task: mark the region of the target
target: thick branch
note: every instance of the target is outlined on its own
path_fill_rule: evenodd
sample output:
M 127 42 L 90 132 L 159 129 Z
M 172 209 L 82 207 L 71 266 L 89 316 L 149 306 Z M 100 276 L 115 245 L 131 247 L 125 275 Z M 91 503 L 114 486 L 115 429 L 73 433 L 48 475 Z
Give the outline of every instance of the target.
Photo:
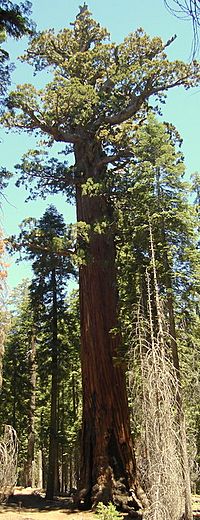
M 119 112 L 112 116 L 106 116 L 103 118 L 98 118 L 94 124 L 94 127 L 97 128 L 103 124 L 109 124 L 112 126 L 123 123 L 135 115 L 139 111 L 142 106 L 144 102 L 148 100 L 150 96 L 163 92 L 175 87 L 183 84 L 187 80 L 187 76 L 180 78 L 173 82 L 173 83 L 153 88 L 153 82 L 154 78 L 149 78 L 144 89 L 142 93 L 138 96 L 134 94 L 131 101 L 127 107 Z
M 146 86 L 143 91 L 139 96 L 134 95 L 133 93 L 132 99 L 128 106 L 124 109 L 120 111 L 116 114 L 112 116 L 107 116 L 102 119 L 103 118 L 99 118 L 94 124 L 94 127 L 98 128 L 103 123 L 113 125 L 120 124 L 124 122 L 134 116 L 139 110 L 144 102 L 149 98 L 152 93 L 152 86 L 153 78 L 149 78 L 147 81 Z
M 30 109 L 26 109 L 27 114 L 30 116 L 32 120 L 35 124 L 36 128 L 40 128 L 43 132 L 53 136 L 56 141 L 59 142 L 63 142 L 76 143 L 80 141 L 80 138 L 76 134 L 66 133 L 62 130 L 59 129 L 55 126 L 49 126 L 44 122 L 40 121 L 40 119 L 35 115 L 34 111 Z
M 153 95 L 163 91 L 164 90 L 168 90 L 175 87 L 180 86 L 185 83 L 183 82 L 185 81 L 189 78 L 186 76 L 183 78 L 181 78 L 175 81 L 171 84 L 170 85 L 166 85 L 163 89 L 159 87 L 152 89 L 150 95 Z
M 80 137 L 76 134 L 66 132 L 63 130 L 54 125 L 49 125 L 45 123 L 45 121 L 40 120 L 38 116 L 35 114 L 34 110 L 29 107 L 26 105 L 21 105 L 21 109 L 23 110 L 26 115 L 30 117 L 30 119 L 29 128 L 27 124 L 25 128 L 35 129 L 39 129 L 43 132 L 51 136 L 58 142 L 65 142 L 74 144 L 78 142 L 80 142 Z M 16 122 L 15 125 L 16 128 L 24 128 L 24 125 Z
M 124 159 L 127 163 L 127 159 L 130 158 L 134 157 L 135 154 L 131 151 L 123 150 L 118 150 L 120 151 L 116 154 L 115 154 L 108 156 L 103 157 L 96 165 L 97 168 L 101 168 L 101 167 L 110 163 L 114 163 L 117 161 L 123 161 L 124 163 Z

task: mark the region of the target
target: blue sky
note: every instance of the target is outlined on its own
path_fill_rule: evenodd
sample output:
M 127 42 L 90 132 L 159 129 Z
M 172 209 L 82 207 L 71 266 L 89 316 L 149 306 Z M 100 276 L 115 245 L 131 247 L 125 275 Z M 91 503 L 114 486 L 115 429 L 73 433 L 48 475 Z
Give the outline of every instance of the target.
M 161 36 L 165 42 L 176 32 L 177 38 L 167 51 L 170 59 L 181 59 L 189 62 L 192 38 L 192 28 L 190 22 L 177 19 L 167 11 L 164 5 L 164 0 L 122 0 L 88 0 L 89 9 L 93 12 L 93 17 L 110 31 L 112 40 L 116 42 L 122 41 L 126 35 L 139 27 L 143 27 L 148 34 Z M 183 152 L 185 156 L 186 172 L 188 177 L 195 171 L 199 170 L 200 102 L 200 89 L 192 89 L 187 92 L 180 88 L 169 92 L 166 104 L 163 108 L 163 118 L 175 125 L 183 138 Z M 41 200 L 25 203 L 27 194 L 22 188 L 16 189 L 14 178 L 5 193 L 2 210 L 0 216 L 0 223 L 6 235 L 18 233 L 18 227 L 23 218 L 30 216 L 40 217 L 49 203 L 54 203 L 65 218 L 69 222 L 75 219 L 75 210 L 66 203 L 64 197 L 58 196 L 50 197 L 46 202 Z M 80 0 L 33 0 L 33 13 L 32 18 L 36 21 L 39 31 L 53 26 L 57 31 L 72 22 L 79 10 Z M 33 146 L 33 138 L 13 133 L 6 134 L 3 129 L 0 129 L 0 142 L 1 164 L 14 172 L 14 165 L 19 162 L 23 153 Z M 43 79 L 41 74 L 37 78 L 33 77 L 33 71 L 31 67 L 16 61 L 17 56 L 21 55 L 26 47 L 26 38 L 18 42 L 8 41 L 6 47 L 10 53 L 11 60 L 15 62 L 16 68 L 12 76 L 13 88 L 16 84 L 34 81 L 40 83 Z M 8 281 L 10 287 L 14 287 L 23 278 L 30 275 L 30 266 L 24 262 L 16 265 L 12 258 L 9 270 Z

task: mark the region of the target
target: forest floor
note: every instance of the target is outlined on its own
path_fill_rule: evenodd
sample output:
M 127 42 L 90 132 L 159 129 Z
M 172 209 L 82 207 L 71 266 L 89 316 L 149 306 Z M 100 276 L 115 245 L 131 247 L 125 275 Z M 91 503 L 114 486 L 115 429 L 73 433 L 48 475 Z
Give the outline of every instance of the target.
M 95 520 L 95 515 L 90 511 L 79 511 L 73 508 L 72 498 L 67 497 L 59 497 L 55 500 L 51 501 L 46 501 L 44 497 L 45 495 L 39 490 L 34 490 L 31 488 L 16 488 L 13 496 L 4 504 L 0 504 L 0 520 Z M 193 511 L 194 519 L 200 519 L 200 495 L 193 495 Z
M 34 490 L 31 488 L 16 488 L 13 496 L 4 504 L 0 504 L 0 520 L 90 520 L 94 519 L 94 514 L 90 511 L 80 511 L 73 509 L 72 500 L 68 497 L 60 497 L 52 501 L 46 501 L 44 498 L 44 494 L 39 490 Z

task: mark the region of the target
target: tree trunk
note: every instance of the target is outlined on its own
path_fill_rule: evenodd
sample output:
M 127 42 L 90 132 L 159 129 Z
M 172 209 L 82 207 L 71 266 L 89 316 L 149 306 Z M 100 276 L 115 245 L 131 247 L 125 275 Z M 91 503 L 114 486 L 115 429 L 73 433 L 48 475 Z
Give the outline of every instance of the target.
M 13 350 L 13 359 L 12 364 L 13 364 L 12 383 L 12 397 L 13 395 L 12 404 L 12 427 L 16 430 L 17 430 L 16 425 L 16 409 L 17 391 L 17 355 L 16 350 L 17 349 Z
M 55 268 L 53 268 L 52 273 L 52 287 L 53 297 L 52 320 L 52 373 L 51 396 L 50 428 L 49 458 L 47 482 L 46 499 L 53 500 L 54 496 L 57 473 L 57 431 L 58 413 L 57 406 L 58 384 L 58 358 L 57 335 L 57 304 L 56 281 L 56 277 Z
M 176 333 L 176 329 L 174 311 L 173 293 L 171 273 L 167 252 L 165 252 L 166 283 L 167 293 L 167 306 L 169 317 L 169 328 L 171 343 L 173 364 L 176 371 L 178 387 L 176 399 L 177 399 L 177 411 L 179 428 L 180 442 L 180 450 L 182 462 L 182 466 L 183 476 L 185 488 L 185 520 L 192 520 L 193 518 L 191 495 L 190 470 L 189 465 L 187 449 L 187 440 L 185 420 L 184 406 L 182 396 L 182 389 L 181 378 L 178 349 Z
M 34 481 L 33 468 L 34 458 L 35 436 L 35 411 L 36 397 L 35 393 L 36 387 L 36 354 L 35 335 L 32 333 L 30 345 L 29 360 L 30 380 L 30 384 L 31 388 L 30 390 L 29 413 L 29 425 L 28 438 L 27 457 L 26 480 L 26 485 L 34 488 Z
M 44 488 L 43 487 L 43 474 L 42 457 L 42 452 L 41 448 L 38 452 L 37 463 L 37 487 L 40 489 Z
M 4 347 L 5 335 L 4 326 L 5 325 L 1 324 L 2 329 L 0 331 L 0 391 L 2 387 L 2 381 L 3 363 Z M 1 320 L 1 315 L 0 318 Z
M 178 386 L 176 398 L 177 402 L 177 416 L 179 428 L 180 443 L 180 451 L 184 484 L 185 488 L 185 520 L 192 520 L 193 516 L 192 510 L 191 495 L 190 473 L 187 449 L 187 441 L 185 419 L 184 408 L 182 396 L 182 390 L 179 357 L 176 333 L 176 329 L 174 307 L 173 289 L 172 282 L 172 272 L 169 260 L 166 233 L 165 219 L 162 216 L 161 232 L 163 247 L 163 263 L 165 270 L 165 282 L 167 293 L 167 306 L 169 321 L 169 330 L 173 365 L 176 371 L 177 383 Z M 160 170 L 158 167 L 156 174 L 156 181 L 159 211 L 162 211 L 162 207 L 160 204 L 163 195 L 161 186 L 160 185 Z
M 80 267 L 80 299 L 81 321 L 81 354 L 83 389 L 83 417 L 79 500 L 84 503 L 85 508 L 95 505 L 100 501 L 107 503 L 111 500 L 120 506 L 129 506 L 139 508 L 140 504 L 136 497 L 139 493 L 139 487 L 137 483 L 135 457 L 130 433 L 128 404 L 127 400 L 125 371 L 119 358 L 119 350 L 121 338 L 118 328 L 117 313 L 118 300 L 116 287 L 115 254 L 113 231 L 110 224 L 105 233 L 101 234 L 96 233 L 91 229 L 87 253 L 87 264 Z M 78 221 L 83 221 L 91 225 L 109 218 L 110 209 L 103 195 L 90 196 L 82 195 L 80 186 L 77 190 L 77 215 Z M 101 152 L 96 145 L 91 156 L 84 154 L 85 150 L 76 148 L 76 157 L 78 169 L 83 173 L 85 181 L 91 177 L 97 182 L 100 177 L 95 169 L 95 165 L 101 157 Z

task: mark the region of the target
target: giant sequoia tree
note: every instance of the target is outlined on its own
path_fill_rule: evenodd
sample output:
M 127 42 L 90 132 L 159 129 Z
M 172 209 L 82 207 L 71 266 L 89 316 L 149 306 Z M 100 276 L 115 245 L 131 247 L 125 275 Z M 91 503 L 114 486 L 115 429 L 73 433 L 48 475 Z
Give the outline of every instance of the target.
M 9 95 L 4 121 L 7 127 L 45 135 L 50 146 L 56 141 L 66 144 L 66 152 L 74 152 L 75 165 L 68 168 L 53 160 L 47 165 L 42 164 L 40 150 L 31 152 L 30 156 L 25 158 L 21 167 L 25 176 L 30 179 L 39 177 L 42 188 L 68 191 L 73 184 L 76 190 L 77 220 L 84 223 L 88 236 L 80 245 L 84 248 L 85 257 L 80 269 L 81 353 L 83 381 L 83 415 L 80 496 L 87 506 L 93 502 L 115 500 L 116 482 L 120 482 L 118 489 L 125 497 L 125 491 L 134 490 L 139 494 L 136 473 L 136 467 L 130 432 L 124 368 L 119 358 L 120 336 L 117 317 L 118 299 L 116 285 L 114 233 L 112 204 L 109 199 L 107 187 L 113 168 L 121 168 L 129 161 L 133 160 L 134 153 L 132 141 L 135 125 L 142 124 L 148 109 L 150 97 L 154 97 L 155 104 L 164 100 L 166 92 L 171 88 L 183 85 L 187 88 L 197 83 L 197 64 L 187 65 L 181 62 L 170 63 L 164 50 L 171 42 L 164 44 L 160 38 L 151 39 L 140 29 L 130 35 L 119 45 L 110 42 L 108 32 L 92 19 L 85 3 L 71 27 L 60 31 L 56 36 L 53 30 L 45 31 L 33 39 L 24 58 L 29 63 L 34 65 L 38 72 L 49 67 L 54 77 L 43 90 L 37 90 L 31 85 L 22 85 Z

